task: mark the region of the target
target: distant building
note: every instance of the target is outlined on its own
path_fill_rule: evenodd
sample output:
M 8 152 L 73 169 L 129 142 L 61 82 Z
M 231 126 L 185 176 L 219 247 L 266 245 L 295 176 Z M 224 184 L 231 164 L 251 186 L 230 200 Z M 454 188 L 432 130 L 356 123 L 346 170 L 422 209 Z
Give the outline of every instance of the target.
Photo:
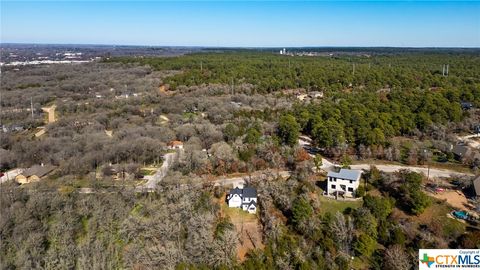
M 1 128 L 4 133 L 13 132 L 23 131 L 24 130 L 23 126 L 17 125 L 5 126 L 7 125 L 2 125 Z
M 480 124 L 476 125 L 474 128 L 474 132 L 478 134 L 480 134 Z
M 456 159 L 460 161 L 465 162 L 471 160 L 479 159 L 480 161 L 480 152 L 471 147 L 468 146 L 463 144 L 458 144 L 453 147 L 452 151 Z
M 55 166 L 49 165 L 45 165 L 41 164 L 43 165 L 35 165 L 27 169 L 20 174 L 15 177 L 15 181 L 20 184 L 23 184 L 35 182 L 39 181 L 42 178 L 46 176 L 52 172 L 55 168 Z
M 466 145 L 460 144 L 458 144 L 454 146 L 452 151 L 454 155 L 457 160 L 461 160 L 467 158 L 468 158 L 472 155 L 472 151 L 471 148 Z
M 467 102 L 463 101 L 462 103 L 461 101 L 461 106 L 463 110 L 469 110 L 473 108 L 474 107 L 472 103 L 471 102 Z
M 240 208 L 250 213 L 256 213 L 257 205 L 257 192 L 255 188 L 250 187 L 246 187 L 242 189 L 236 187 L 228 192 L 227 198 L 228 206 L 234 208 Z
M 308 95 L 310 98 L 315 99 L 319 98 L 323 98 L 324 96 L 323 92 L 319 91 L 311 91 L 313 92 L 309 92 Z
M 360 180 L 362 172 L 361 170 L 340 169 L 340 172 L 329 172 L 327 176 L 327 189 L 326 191 L 327 195 L 342 195 L 346 197 L 354 197 L 355 193 L 358 188 L 360 184 Z
M 183 149 L 183 142 L 176 140 L 172 141 L 170 141 L 167 145 L 170 150 Z
M 303 93 L 298 93 L 295 95 L 298 100 L 303 101 L 308 97 L 308 95 Z
M 473 185 L 475 194 L 477 198 L 480 198 L 480 175 L 476 177 L 473 181 Z

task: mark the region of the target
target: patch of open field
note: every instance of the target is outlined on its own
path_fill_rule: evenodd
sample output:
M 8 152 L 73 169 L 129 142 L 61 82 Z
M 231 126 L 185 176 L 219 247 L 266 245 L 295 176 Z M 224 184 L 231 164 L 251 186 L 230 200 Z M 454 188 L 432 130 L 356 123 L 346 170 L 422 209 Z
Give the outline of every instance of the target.
M 348 208 L 356 209 L 362 206 L 363 202 L 362 200 L 351 201 L 330 199 L 323 196 L 324 195 L 319 195 L 319 199 L 321 203 L 320 208 L 320 212 L 323 214 L 327 213 L 336 214 L 334 213 L 339 212 L 343 213 L 344 210 Z
M 434 223 L 443 224 L 444 230 L 448 230 L 456 228 L 456 230 L 465 230 L 466 225 L 462 222 L 458 220 L 451 217 L 450 212 L 453 210 L 450 206 L 440 201 L 434 201 L 431 206 L 428 207 L 423 213 L 418 216 L 409 216 L 410 220 L 419 224 L 430 224 Z
M 462 192 L 455 190 L 446 190 L 446 191 L 435 193 L 427 193 L 431 196 L 437 199 L 444 201 L 453 207 L 464 211 L 473 212 L 470 210 L 474 208 L 474 206 L 470 203 L 469 203 L 466 197 Z

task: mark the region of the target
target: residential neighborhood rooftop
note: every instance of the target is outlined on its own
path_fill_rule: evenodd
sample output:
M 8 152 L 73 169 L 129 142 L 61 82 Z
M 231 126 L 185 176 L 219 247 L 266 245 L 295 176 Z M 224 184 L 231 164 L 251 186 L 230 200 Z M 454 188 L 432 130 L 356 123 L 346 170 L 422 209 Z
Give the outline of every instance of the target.
M 171 141 L 167 144 L 170 146 L 184 145 L 183 144 L 183 142 L 176 140 L 172 140 L 174 141 Z
M 473 180 L 473 184 L 476 196 L 480 196 L 480 175 L 478 176 Z
M 257 196 L 257 192 L 255 188 L 249 187 L 245 187 L 243 190 L 243 196 L 248 197 L 255 197 Z
M 343 168 L 338 172 L 329 172 L 327 176 L 329 177 L 333 177 L 338 178 L 349 180 L 359 180 L 360 177 L 362 172 L 359 170 L 343 169 Z
M 39 176 L 37 177 L 42 177 L 46 175 L 55 169 L 55 166 L 49 165 L 35 165 L 25 170 L 22 174 L 23 175 L 27 177 L 34 175 Z

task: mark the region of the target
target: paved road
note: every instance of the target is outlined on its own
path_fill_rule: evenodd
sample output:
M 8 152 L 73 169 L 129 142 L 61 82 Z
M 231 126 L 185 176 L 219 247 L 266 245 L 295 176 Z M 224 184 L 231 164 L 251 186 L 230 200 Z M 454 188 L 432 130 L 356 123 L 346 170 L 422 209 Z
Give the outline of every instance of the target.
M 157 171 L 154 175 L 147 176 L 143 177 L 148 181 L 143 184 L 135 187 L 135 192 L 153 192 L 158 184 L 167 174 L 169 169 L 173 163 L 178 152 L 168 153 L 164 155 L 164 160 L 162 165 Z M 77 193 L 87 194 L 96 193 L 98 192 L 91 188 L 79 188 Z M 109 193 L 104 191 L 100 193 Z M 181 151 L 183 150 L 178 150 Z
M 236 187 L 243 188 L 246 182 L 246 179 L 248 179 L 248 176 L 244 176 L 242 177 L 238 177 L 224 178 L 213 181 L 215 187 L 216 186 L 226 186 L 233 185 L 233 187 Z M 290 176 L 290 172 L 288 171 L 279 171 L 278 173 L 282 178 L 286 178 Z M 252 174 L 252 178 L 253 177 L 257 176 L 267 171 L 257 171 Z M 269 171 L 275 174 L 276 174 L 276 171 Z
M 427 174 L 431 177 L 448 177 L 457 175 L 458 176 L 471 176 L 474 174 L 468 173 L 463 173 L 451 170 L 445 169 L 430 168 L 428 173 L 428 168 L 424 167 L 412 166 L 407 166 L 384 164 L 373 164 L 381 171 L 389 173 L 397 171 L 403 169 L 407 169 L 415 172 Z M 301 146 L 307 149 L 307 151 L 314 151 L 317 149 L 313 149 L 310 144 L 311 139 L 305 136 L 301 136 L 298 142 Z M 340 166 L 324 158 L 322 158 L 322 164 L 321 169 L 327 171 L 332 171 L 336 166 Z M 372 164 L 358 164 L 354 165 L 350 165 L 351 169 L 356 169 L 369 170 Z M 459 137 L 459 139 L 468 140 L 472 144 L 477 146 L 475 147 L 480 147 L 480 143 L 470 139 L 471 138 L 477 135 L 470 135 L 463 137 Z M 313 158 L 314 154 L 309 153 Z
M 480 136 L 477 134 L 472 134 L 474 135 L 461 136 L 457 136 L 457 138 L 458 140 L 466 142 L 469 146 L 475 148 L 480 149 L 480 142 L 473 139 L 471 138 L 480 138 Z
M 303 135 L 304 136 L 300 136 L 298 140 L 298 144 L 304 148 L 308 153 L 310 157 L 314 158 L 315 156 L 314 152 L 318 152 L 321 150 L 311 146 L 311 143 L 312 139 L 307 136 Z M 323 170 L 328 171 L 332 171 L 337 165 L 330 161 L 322 157 L 322 165 L 319 167 Z
M 0 178 L 0 183 L 2 183 L 10 180 L 14 180 L 17 175 L 23 172 L 23 169 L 14 169 L 5 173 L 5 175 Z
M 154 189 L 157 185 L 167 174 L 169 169 L 173 163 L 177 154 L 179 153 L 175 152 L 173 153 L 168 153 L 164 155 L 164 160 L 162 165 L 157 171 L 154 175 L 144 177 L 147 181 L 146 183 L 136 188 L 139 189 Z M 181 151 L 183 150 L 178 150 Z
M 425 167 L 409 166 L 377 164 L 373 164 L 381 171 L 389 173 L 397 171 L 403 169 L 407 169 L 414 172 L 428 174 L 428 168 Z M 429 172 L 429 176 L 435 178 L 442 177 L 442 178 L 446 177 L 457 176 L 474 176 L 470 173 L 464 173 L 451 170 L 445 169 L 430 168 Z M 372 164 L 356 164 L 349 166 L 353 169 L 360 169 L 369 170 Z

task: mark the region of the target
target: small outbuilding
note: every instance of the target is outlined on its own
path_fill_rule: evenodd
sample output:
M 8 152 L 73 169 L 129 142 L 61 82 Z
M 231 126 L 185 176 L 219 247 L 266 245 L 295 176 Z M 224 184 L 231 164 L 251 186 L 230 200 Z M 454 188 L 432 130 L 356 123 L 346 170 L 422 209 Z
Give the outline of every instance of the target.
M 475 195 L 478 198 L 480 198 L 480 175 L 478 176 L 473 180 L 473 184 Z
M 308 93 L 308 96 L 313 99 L 322 98 L 324 97 L 324 95 L 322 91 L 312 91 Z
M 184 149 L 183 148 L 183 142 L 176 140 L 172 141 L 170 141 L 167 145 L 170 150 Z
M 463 110 L 469 110 L 473 108 L 474 107 L 473 103 L 465 101 L 462 101 L 464 102 L 460 102 L 462 103 L 460 104 Z
M 458 144 L 454 146 L 452 151 L 454 154 L 456 158 L 456 159 L 461 160 L 461 159 L 469 157 L 471 154 L 471 149 L 466 145 L 460 144 Z

